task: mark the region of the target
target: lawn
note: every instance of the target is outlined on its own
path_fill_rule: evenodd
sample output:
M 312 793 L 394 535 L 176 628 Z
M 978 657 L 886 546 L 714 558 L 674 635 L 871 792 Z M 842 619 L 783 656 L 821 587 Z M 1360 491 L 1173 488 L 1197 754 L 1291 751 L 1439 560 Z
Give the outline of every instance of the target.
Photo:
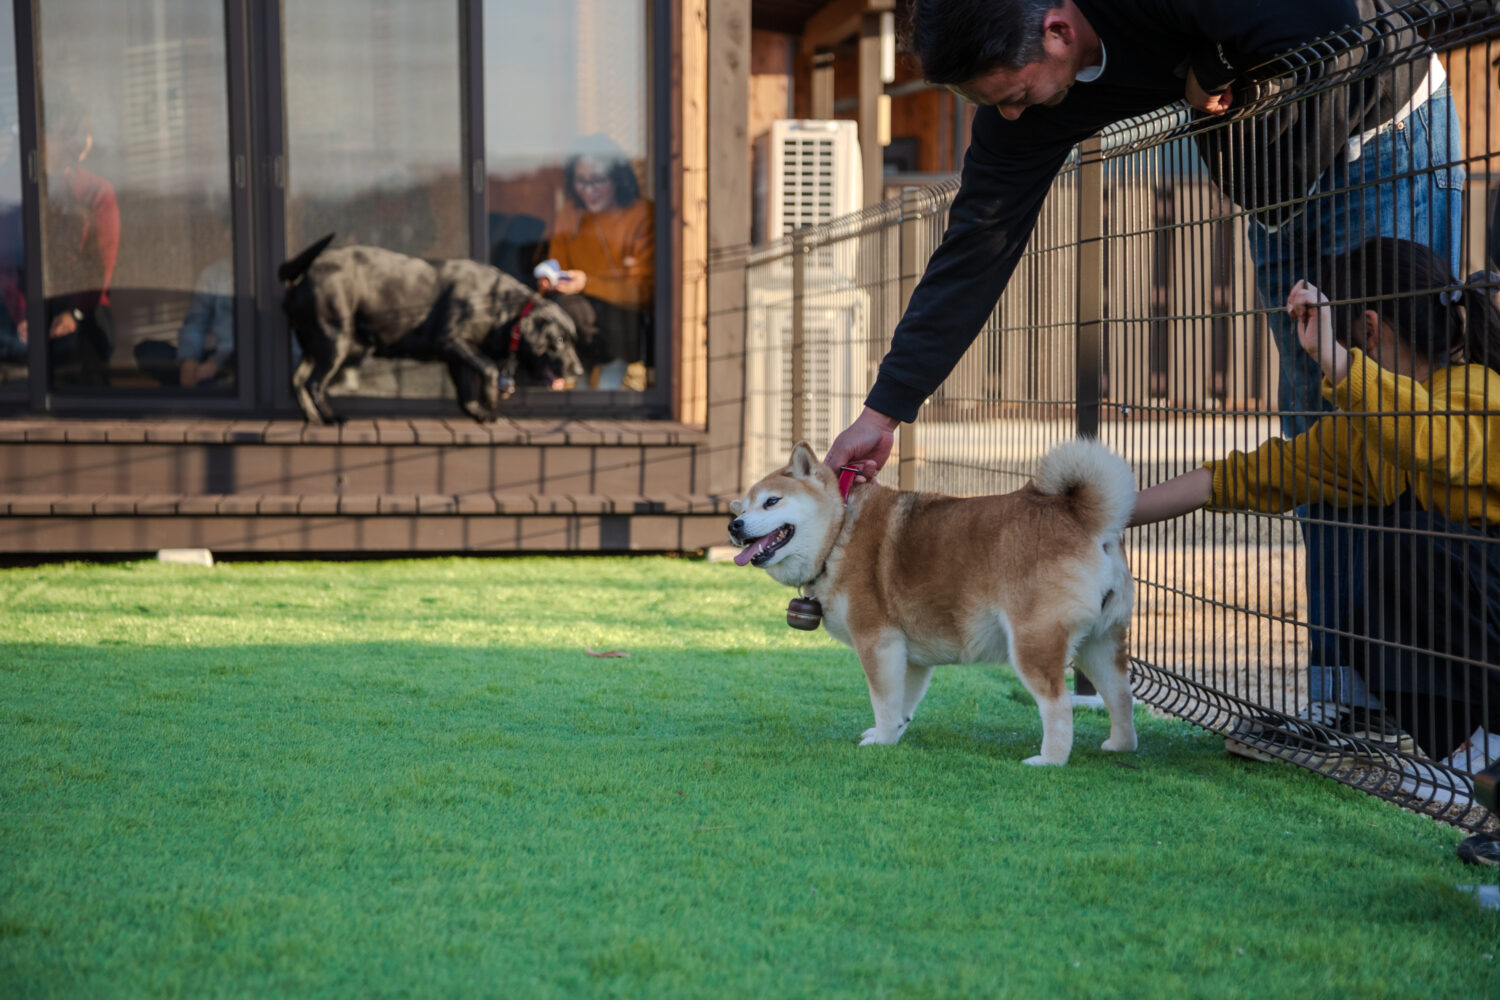
M 1034 706 L 1007 668 L 944 668 L 900 746 L 857 748 L 871 711 L 855 657 L 827 636 L 785 627 L 786 591 L 752 569 L 667 558 L 505 558 L 358 563 L 54 566 L 0 572 L 0 995 L 32 996 L 378 995 L 564 997 L 1409 997 L 1500 997 L 1500 913 L 1480 911 L 1454 884 L 1497 880 L 1453 857 L 1460 833 L 1296 768 L 1230 758 L 1210 734 L 1137 708 L 1142 749 L 1122 757 L 1097 750 L 1109 727 L 1103 713 L 1080 712 L 1073 760 L 1062 770 L 1023 767 L 1041 738 Z M 629 658 L 590 658 L 588 648 L 627 650 Z

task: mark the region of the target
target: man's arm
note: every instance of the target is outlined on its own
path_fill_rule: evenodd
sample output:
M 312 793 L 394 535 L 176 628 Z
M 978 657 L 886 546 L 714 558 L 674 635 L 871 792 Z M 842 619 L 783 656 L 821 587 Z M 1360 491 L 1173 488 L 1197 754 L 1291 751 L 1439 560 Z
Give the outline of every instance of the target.
M 1359 22 L 1363 17 L 1355 0 L 1262 0 L 1252 3 L 1226 3 L 1221 0 L 1183 0 L 1181 10 L 1193 32 L 1209 41 L 1190 55 L 1188 66 L 1198 86 L 1209 95 L 1222 92 L 1243 74 L 1269 61 Z
M 993 311 L 1029 239 L 1045 197 L 1074 143 L 1082 137 L 1070 134 L 1047 135 L 1045 127 L 1022 127 L 1024 119 L 1006 123 L 993 107 L 978 109 L 960 189 L 950 211 L 948 226 L 894 332 L 892 343 L 865 403 L 871 409 L 899 421 L 912 421 L 922 405 L 954 368 Z M 1047 116 L 1036 114 L 1039 126 Z

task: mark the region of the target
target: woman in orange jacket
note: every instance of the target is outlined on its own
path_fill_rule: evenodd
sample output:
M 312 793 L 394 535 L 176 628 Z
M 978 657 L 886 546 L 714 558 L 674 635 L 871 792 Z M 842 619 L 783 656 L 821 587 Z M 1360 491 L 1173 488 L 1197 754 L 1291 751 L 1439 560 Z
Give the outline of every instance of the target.
M 1150 523 L 1203 507 L 1278 512 L 1317 502 L 1364 509 L 1367 532 L 1362 592 L 1356 587 L 1352 628 L 1344 643 L 1350 665 L 1400 726 L 1433 756 L 1467 772 L 1480 770 L 1500 752 L 1500 314 L 1492 299 L 1500 278 L 1482 271 L 1459 284 L 1442 259 L 1420 243 L 1381 237 L 1335 259 L 1324 284 L 1334 301 L 1304 280 L 1292 289 L 1286 308 L 1298 323 L 1298 341 L 1323 369 L 1325 397 L 1339 407 L 1294 439 L 1273 438 L 1251 452 L 1237 452 L 1139 493 L 1133 524 Z M 1489 860 L 1500 861 L 1494 840 L 1487 842 Z
M 600 389 L 644 388 L 651 359 L 647 335 L 654 294 L 654 219 L 652 202 L 642 197 L 635 171 L 621 150 L 609 141 L 598 137 L 588 144 L 588 151 L 569 158 L 564 169 L 567 204 L 550 239 L 548 251 L 564 271 L 555 281 L 540 277 L 538 286 L 544 292 L 556 291 L 558 304 L 571 315 L 578 329 L 579 352 L 586 366 L 591 368 L 591 384 Z

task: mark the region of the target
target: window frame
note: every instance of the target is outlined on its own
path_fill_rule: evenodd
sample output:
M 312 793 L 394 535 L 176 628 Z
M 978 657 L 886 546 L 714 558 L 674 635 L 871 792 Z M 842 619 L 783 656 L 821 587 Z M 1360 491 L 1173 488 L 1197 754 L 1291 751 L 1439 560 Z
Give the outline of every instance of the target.
M 62 416 L 218 416 L 274 419 L 303 416 L 291 388 L 291 335 L 280 308 L 283 289 L 274 272 L 286 256 L 286 103 L 282 3 L 223 0 L 230 198 L 234 261 L 237 373 L 235 393 L 223 397 L 199 396 L 164 388 L 52 387 L 46 338 L 29 338 L 27 391 L 0 398 L 0 416 L 47 414 Z M 655 385 L 640 392 L 576 389 L 565 393 L 525 386 L 499 405 L 499 417 L 665 419 L 671 416 L 676 362 L 674 229 L 676 194 L 671 171 L 671 52 L 672 0 L 647 0 L 650 145 L 657 241 L 653 335 L 657 360 Z M 42 205 L 46 190 L 38 168 L 41 85 L 39 0 L 11 0 L 15 27 L 20 159 L 28 325 L 35 330 L 44 326 Z M 488 261 L 484 118 L 483 0 L 451 0 L 458 5 L 461 144 L 460 177 L 466 177 L 464 216 L 469 227 L 468 256 Z M 462 417 L 452 400 L 340 396 L 336 407 L 342 415 L 361 418 Z

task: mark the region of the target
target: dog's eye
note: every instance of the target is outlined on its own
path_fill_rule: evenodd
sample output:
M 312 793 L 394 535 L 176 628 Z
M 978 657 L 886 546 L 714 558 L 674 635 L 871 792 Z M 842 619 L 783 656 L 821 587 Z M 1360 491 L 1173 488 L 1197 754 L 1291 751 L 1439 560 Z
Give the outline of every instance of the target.
M 764 507 L 768 509 L 775 506 L 779 501 L 780 498 L 774 496 L 768 498 L 764 503 Z

